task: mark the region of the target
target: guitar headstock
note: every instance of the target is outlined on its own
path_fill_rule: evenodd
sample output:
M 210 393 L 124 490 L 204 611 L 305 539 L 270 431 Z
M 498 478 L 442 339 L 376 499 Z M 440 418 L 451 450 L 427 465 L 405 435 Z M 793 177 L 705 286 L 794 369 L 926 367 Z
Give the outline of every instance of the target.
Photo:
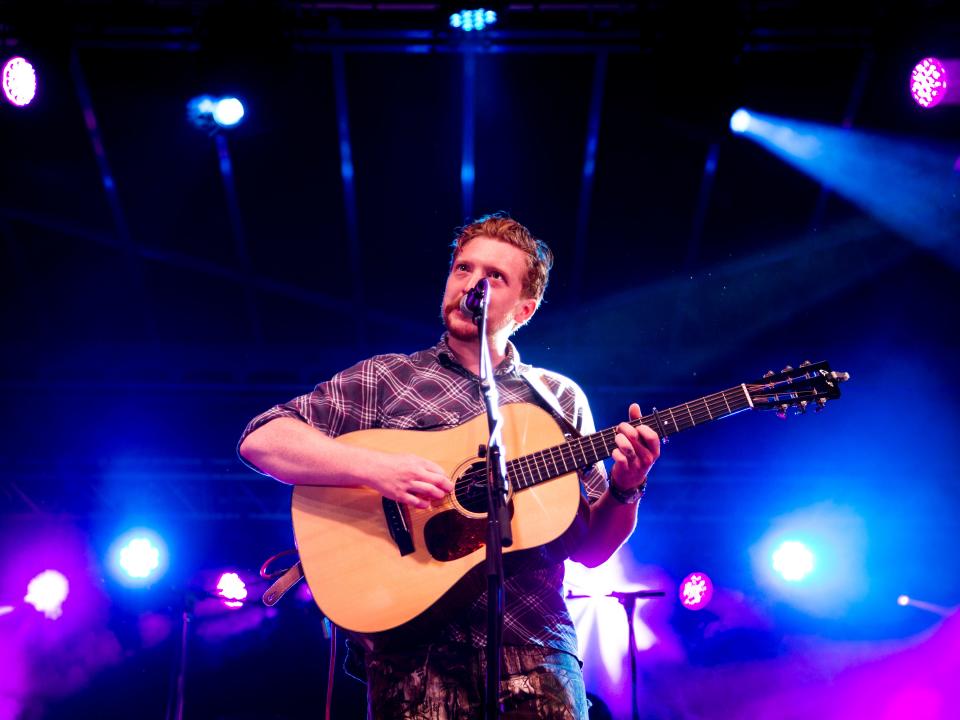
M 760 381 L 744 384 L 756 410 L 775 410 L 781 417 L 785 417 L 790 407 L 796 408 L 798 413 L 803 413 L 812 404 L 816 411 L 820 411 L 828 401 L 840 397 L 840 384 L 850 379 L 849 373 L 832 371 L 827 362 L 812 363 L 807 360 L 796 369 L 788 366 L 778 373 L 771 371 L 765 374 Z

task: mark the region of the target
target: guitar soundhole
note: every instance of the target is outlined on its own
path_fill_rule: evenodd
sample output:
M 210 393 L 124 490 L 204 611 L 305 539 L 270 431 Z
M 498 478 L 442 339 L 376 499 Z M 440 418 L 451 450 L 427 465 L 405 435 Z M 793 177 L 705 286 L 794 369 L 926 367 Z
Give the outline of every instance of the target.
M 455 482 L 456 487 L 455 493 L 458 502 L 466 511 L 483 514 L 487 512 L 486 462 L 481 461 L 472 464 Z

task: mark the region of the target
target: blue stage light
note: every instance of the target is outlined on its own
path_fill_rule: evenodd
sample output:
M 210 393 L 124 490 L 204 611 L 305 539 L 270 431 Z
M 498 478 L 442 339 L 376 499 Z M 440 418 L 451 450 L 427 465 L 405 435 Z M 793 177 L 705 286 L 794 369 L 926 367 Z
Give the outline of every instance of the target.
M 785 580 L 789 582 L 796 582 L 804 580 L 815 569 L 815 560 L 813 552 L 803 543 L 795 540 L 783 541 L 772 555 L 771 559 L 774 570 Z
M 772 520 L 770 528 L 749 548 L 757 584 L 770 594 L 811 615 L 822 617 L 842 617 L 853 603 L 863 598 L 869 587 L 866 577 L 865 554 L 867 533 L 864 520 L 850 508 L 824 502 L 798 509 Z
M 117 539 L 111 547 L 110 553 L 114 574 L 121 583 L 131 586 L 141 586 L 150 584 L 163 575 L 167 566 L 167 552 L 165 543 L 156 533 L 148 529 L 138 528 L 125 533 Z
M 740 108 L 733 113 L 730 119 L 730 129 L 735 133 L 744 133 L 749 127 L 752 119 L 750 114 L 747 110 Z
M 463 10 L 458 13 L 451 14 L 449 20 L 451 27 L 462 30 L 466 32 L 477 31 L 481 31 L 487 27 L 496 23 L 498 18 L 496 11 L 481 8 L 473 10 Z
M 954 265 L 960 267 L 960 245 L 956 241 L 956 229 L 960 224 L 960 206 L 956 201 L 951 176 L 957 161 L 956 148 L 924 138 L 898 137 L 878 133 L 750 112 L 748 126 L 742 133 L 744 137 L 755 142 L 918 245 L 941 255 Z
M 191 122 L 198 127 L 209 132 L 215 131 L 219 128 L 232 128 L 241 122 L 245 115 L 245 109 L 242 102 L 237 97 L 227 96 L 218 98 L 208 95 L 203 95 L 194 98 L 187 103 L 188 116 Z
M 245 112 L 244 107 L 241 101 L 234 97 L 225 97 L 216 102 L 213 112 L 213 118 L 221 127 L 231 127 L 236 125 L 243 119 Z

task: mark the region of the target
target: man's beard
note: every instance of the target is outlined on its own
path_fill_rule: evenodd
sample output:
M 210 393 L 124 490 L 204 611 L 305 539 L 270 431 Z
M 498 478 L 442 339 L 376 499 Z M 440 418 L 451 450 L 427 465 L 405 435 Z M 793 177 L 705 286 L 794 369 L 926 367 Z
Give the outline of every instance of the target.
M 478 337 L 478 326 L 465 315 L 461 313 L 459 318 L 451 317 L 455 313 L 459 313 L 461 303 L 457 302 L 444 307 L 442 311 L 442 319 L 447 330 L 451 337 L 461 341 L 475 341 Z M 508 316 L 502 319 L 499 325 L 492 325 L 488 316 L 487 334 L 489 338 L 498 333 L 510 324 L 511 320 Z

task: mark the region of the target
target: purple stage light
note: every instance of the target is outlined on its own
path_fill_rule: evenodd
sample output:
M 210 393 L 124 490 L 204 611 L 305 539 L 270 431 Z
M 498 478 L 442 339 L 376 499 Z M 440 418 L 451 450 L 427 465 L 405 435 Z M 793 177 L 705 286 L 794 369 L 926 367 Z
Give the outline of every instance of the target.
M 927 57 L 920 61 L 913 69 L 911 74 L 910 87 L 911 94 L 915 102 L 922 107 L 927 109 L 937 106 L 946 96 L 948 79 L 946 69 L 941 61 L 933 57 Z
M 224 599 L 224 605 L 230 608 L 237 608 L 241 607 L 248 594 L 245 584 L 238 574 L 233 572 L 228 572 L 221 575 L 218 581 L 217 586 L 218 595 Z
M 69 594 L 69 583 L 63 574 L 55 570 L 45 570 L 30 581 L 24 601 L 34 607 L 38 612 L 42 612 L 48 619 L 58 619 L 62 614 L 62 606 Z
M 704 609 L 709 603 L 713 595 L 713 583 L 705 573 L 695 572 L 686 576 L 681 583 L 679 589 L 679 597 L 684 607 L 688 609 L 698 611 Z
M 8 101 L 19 108 L 27 105 L 35 98 L 37 87 L 36 73 L 32 64 L 23 57 L 16 56 L 9 59 L 4 65 L 2 71 L 2 83 L 4 94 Z

